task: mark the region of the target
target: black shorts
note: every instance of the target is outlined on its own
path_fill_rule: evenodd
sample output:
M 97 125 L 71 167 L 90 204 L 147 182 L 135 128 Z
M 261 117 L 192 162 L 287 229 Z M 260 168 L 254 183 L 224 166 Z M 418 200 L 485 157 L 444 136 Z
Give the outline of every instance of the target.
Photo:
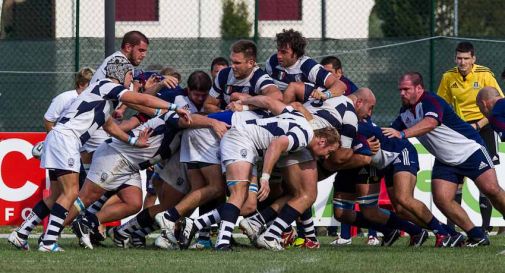
M 494 131 L 489 124 L 483 127 L 482 127 L 479 133 L 483 140 L 487 151 L 491 158 L 494 165 L 496 165 L 500 164 L 499 156 L 498 151 L 498 144 L 495 132 Z M 476 123 L 476 121 L 469 121 L 468 123 L 472 124 Z
M 376 184 L 380 182 L 380 174 L 378 174 L 375 168 L 368 166 L 358 168 L 339 171 L 335 177 L 334 184 L 334 193 L 338 192 L 349 193 L 353 194 L 356 193 L 356 185 L 361 184 Z

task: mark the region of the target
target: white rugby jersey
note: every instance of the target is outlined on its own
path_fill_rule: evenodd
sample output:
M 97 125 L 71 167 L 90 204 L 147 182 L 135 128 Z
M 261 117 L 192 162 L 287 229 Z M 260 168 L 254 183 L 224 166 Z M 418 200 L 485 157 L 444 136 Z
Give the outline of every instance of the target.
M 114 83 L 110 79 L 105 79 L 92 84 L 79 95 L 56 125 L 53 129 L 63 134 L 72 134 L 79 138 L 82 146 L 94 134 L 97 129 L 101 127 L 110 116 L 111 109 L 114 109 L 114 104 L 120 101 L 121 96 L 129 90 L 125 89 L 122 85 Z
M 448 165 L 454 166 L 462 163 L 468 159 L 472 154 L 483 146 L 483 141 L 478 132 L 474 129 L 470 125 L 459 118 L 445 100 L 435 94 L 425 91 L 416 104 L 410 108 L 402 107 L 399 115 L 392 125 L 393 128 L 399 131 L 413 126 L 426 117 L 432 118 L 436 120 L 438 124 L 436 128 L 424 135 L 417 137 L 423 146 L 440 161 Z
M 324 67 L 308 56 L 303 56 L 299 58 L 295 64 L 287 68 L 282 67 L 279 63 L 277 58 L 277 54 L 273 54 L 266 62 L 265 67 L 266 72 L 267 72 L 281 91 L 285 91 L 290 82 L 309 82 L 315 84 L 316 86 L 323 87 L 326 80 L 330 73 Z
M 304 107 L 313 115 L 314 119 L 312 123 L 313 129 L 320 129 L 326 127 L 333 127 L 338 130 L 341 136 L 341 144 L 343 148 L 351 148 L 353 138 L 355 138 L 358 126 L 358 118 L 357 118 L 352 100 L 345 96 L 337 96 L 324 101 L 311 99 L 304 104 Z
M 51 103 L 44 116 L 45 120 L 52 122 L 56 122 L 59 118 L 63 116 L 73 102 L 79 95 L 76 90 L 69 90 L 71 91 L 66 91 L 54 97 Z
M 262 94 L 262 92 L 266 87 L 275 85 L 272 79 L 262 70 L 258 67 L 254 68 L 252 73 L 247 77 L 243 79 L 236 79 L 230 66 L 221 70 L 216 77 L 209 93 L 209 95 L 217 99 L 221 99 L 227 104 L 225 105 L 221 105 L 222 110 L 230 101 L 230 97 L 232 93 L 238 92 L 248 94 L 252 96 Z
M 247 137 L 244 141 L 252 142 L 257 150 L 266 150 L 273 140 L 282 136 L 288 136 L 289 142 L 287 152 L 292 152 L 300 150 L 306 147 L 312 139 L 314 135 L 313 130 L 309 123 L 302 114 L 294 110 L 294 109 L 288 105 L 280 115 L 268 118 L 256 118 L 239 121 L 238 119 L 234 121 L 233 126 L 245 133 Z
M 154 130 L 148 140 L 149 147 L 143 148 L 136 147 L 117 139 L 113 138 L 109 145 L 129 160 L 132 164 L 140 169 L 144 169 L 161 160 L 168 158 L 179 149 L 182 129 L 178 125 L 179 117 L 174 111 L 170 111 L 162 115 L 150 119 L 145 123 L 137 127 L 128 133 L 131 136 L 138 137 L 141 131 L 147 128 Z

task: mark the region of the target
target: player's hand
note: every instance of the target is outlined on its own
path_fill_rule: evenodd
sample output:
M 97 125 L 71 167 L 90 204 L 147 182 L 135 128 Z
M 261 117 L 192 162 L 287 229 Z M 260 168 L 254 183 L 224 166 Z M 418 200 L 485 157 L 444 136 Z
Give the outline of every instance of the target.
M 176 88 L 179 83 L 177 79 L 178 78 L 176 78 L 172 76 L 164 76 L 164 80 L 160 82 L 166 87 L 171 88 L 173 89 Z
M 134 145 L 135 146 L 140 148 L 144 148 L 149 147 L 148 140 L 154 130 L 153 130 L 150 128 L 145 128 L 144 130 L 140 132 L 137 140 Z
M 150 88 L 154 86 L 160 82 L 160 78 L 159 77 L 155 75 L 151 75 L 145 82 L 144 85 L 144 89 L 146 89 Z
M 187 121 L 188 125 L 191 124 L 191 115 L 187 110 L 182 108 L 179 108 L 174 111 L 179 115 L 179 117 Z
M 257 199 L 261 202 L 265 200 L 268 196 L 270 192 L 269 181 L 270 180 L 262 179 L 260 177 L 260 190 L 259 188 Z
M 316 100 L 325 100 L 326 98 L 326 96 L 321 90 L 317 89 L 315 90 L 311 93 L 310 97 L 314 98 Z
M 235 111 L 233 112 L 238 112 L 243 111 L 243 106 L 240 100 L 236 100 L 238 101 L 233 101 L 228 104 L 226 108 L 228 110 Z
M 123 119 L 124 115 L 125 109 L 124 109 L 121 107 L 119 107 L 119 108 L 115 110 L 112 114 L 112 117 L 115 119 L 119 120 Z
M 386 127 L 388 128 L 382 128 L 382 130 L 383 134 L 389 138 L 395 138 L 393 137 L 400 138 L 401 138 L 400 132 L 392 128 Z
M 376 136 L 373 136 L 369 138 L 368 137 L 367 141 L 371 151 L 374 156 L 379 150 L 381 146 L 379 140 L 374 137 Z
M 222 138 L 227 131 L 230 126 L 224 122 L 219 121 L 217 120 L 213 120 L 211 125 L 213 130 L 219 138 Z

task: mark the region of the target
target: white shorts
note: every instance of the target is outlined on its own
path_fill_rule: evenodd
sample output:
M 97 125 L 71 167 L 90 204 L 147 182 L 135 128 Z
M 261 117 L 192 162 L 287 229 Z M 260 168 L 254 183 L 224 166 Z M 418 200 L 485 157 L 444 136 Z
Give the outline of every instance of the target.
M 105 131 L 102 127 L 101 127 L 96 130 L 88 141 L 82 146 L 81 151 L 82 152 L 86 152 L 91 153 L 97 150 L 99 146 L 103 143 L 108 139 L 111 138 Z
M 124 184 L 142 188 L 139 169 L 137 168 L 117 151 L 106 143 L 103 143 L 95 152 L 92 159 L 92 163 L 87 174 L 87 178 L 102 188 L 108 191 L 116 190 Z
M 229 164 L 239 161 L 245 161 L 255 165 L 259 158 L 258 152 L 251 141 L 240 132 L 237 128 L 233 127 L 227 131 L 222 140 L 220 145 L 222 166 L 225 168 Z
M 46 137 L 43 152 L 41 158 L 41 167 L 47 169 L 56 169 L 72 171 L 79 173 L 81 164 L 80 161 L 80 155 L 79 151 L 81 146 L 80 141 L 75 135 L 65 135 L 60 132 L 53 130 L 51 130 Z
M 160 178 L 166 183 L 181 193 L 186 194 L 190 191 L 190 185 L 187 178 L 187 166 L 180 161 L 180 152 L 178 151 L 172 155 L 169 159 L 163 161 L 155 165 L 155 174 Z
M 285 155 L 281 155 L 276 165 L 277 167 L 281 168 L 297 164 L 306 162 L 311 161 L 314 159 L 312 155 L 308 149 L 304 148 L 304 149 L 291 153 Z
M 201 162 L 213 164 L 220 164 L 220 141 L 219 137 L 215 134 L 213 130 L 208 128 L 202 128 L 200 129 L 189 129 L 185 130 L 182 137 L 181 146 L 181 152 L 180 161 L 185 163 L 196 162 Z

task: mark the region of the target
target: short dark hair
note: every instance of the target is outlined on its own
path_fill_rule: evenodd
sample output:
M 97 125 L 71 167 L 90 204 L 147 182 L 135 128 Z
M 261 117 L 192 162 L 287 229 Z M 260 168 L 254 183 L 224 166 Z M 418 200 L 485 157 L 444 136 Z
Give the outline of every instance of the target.
M 420 85 L 424 90 L 424 84 L 422 75 L 418 72 L 406 72 L 400 77 L 399 81 L 401 81 L 407 79 L 411 81 L 414 86 Z
M 192 72 L 189 76 L 187 82 L 187 86 L 189 90 L 205 91 L 209 91 L 212 85 L 212 81 L 210 77 L 206 72 L 199 70 Z
M 296 56 L 299 57 L 303 56 L 305 53 L 305 48 L 307 44 L 307 40 L 303 37 L 301 33 L 292 29 L 287 30 L 283 29 L 282 33 L 277 33 L 276 35 L 277 47 L 280 48 L 289 46 L 293 51 Z
M 254 60 L 255 61 L 256 61 L 257 53 L 257 49 L 256 45 L 253 41 L 247 40 L 240 40 L 236 42 L 231 46 L 231 51 L 234 53 L 243 53 L 245 58 L 249 58 Z
M 210 70 L 211 70 L 211 72 L 215 65 L 229 66 L 229 63 L 227 59 L 223 57 L 217 57 L 212 60 Z
M 475 50 L 473 44 L 469 42 L 459 42 L 457 46 L 455 51 L 457 52 L 455 53 L 462 52 L 460 53 L 465 53 L 470 52 L 471 56 L 474 56 L 475 54 Z
M 333 69 L 337 70 L 342 68 L 342 66 L 341 62 L 339 58 L 335 56 L 327 56 L 321 60 L 320 64 L 324 66 L 325 65 L 331 64 L 333 68 Z
M 126 33 L 123 37 L 122 43 L 121 44 L 121 48 L 123 48 L 127 45 L 125 44 L 129 44 L 133 46 L 139 45 L 142 41 L 149 45 L 149 40 L 142 32 L 133 30 L 135 31 L 130 31 Z

